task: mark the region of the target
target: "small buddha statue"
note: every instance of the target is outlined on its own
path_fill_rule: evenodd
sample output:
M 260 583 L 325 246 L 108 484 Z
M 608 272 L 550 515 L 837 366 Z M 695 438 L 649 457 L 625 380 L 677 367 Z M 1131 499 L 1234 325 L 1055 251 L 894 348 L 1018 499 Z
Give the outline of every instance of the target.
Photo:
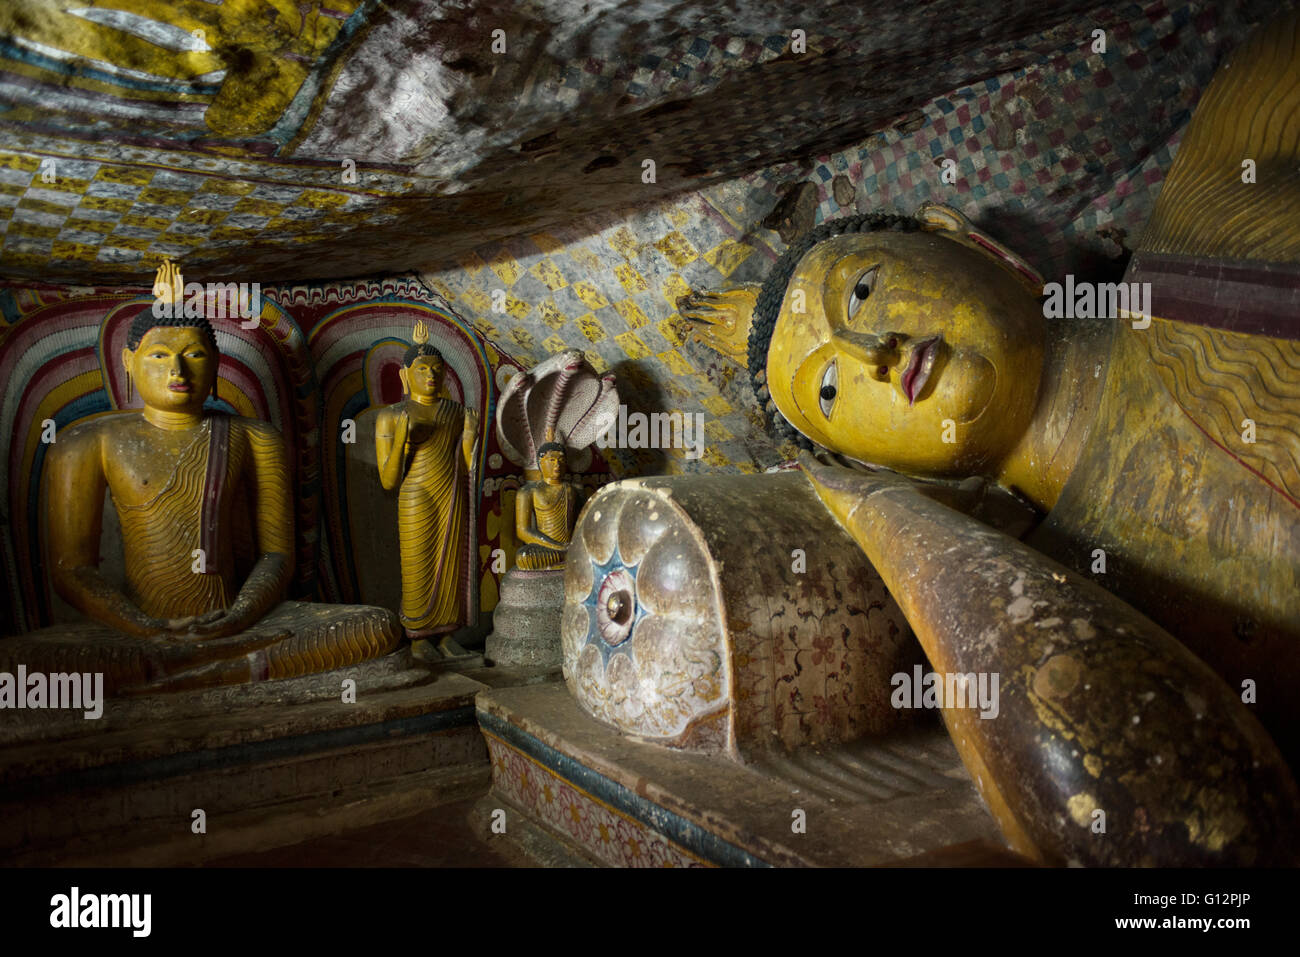
M 132 322 L 121 357 L 129 389 L 139 394 L 144 409 L 112 413 L 69 428 L 51 448 L 44 480 L 48 511 L 48 549 L 53 587 L 71 606 L 98 624 L 92 627 L 56 627 L 6 641 L 1 650 L 33 667 L 58 668 L 63 662 L 107 672 L 108 684 L 118 690 L 169 690 L 288 677 L 350 665 L 392 651 L 399 636 L 392 614 L 380 609 L 283 601 L 294 563 L 290 474 L 284 442 L 272 425 L 204 408 L 205 398 L 215 393 L 220 355 L 212 327 L 205 318 L 182 317 L 178 307 L 175 318 L 158 319 L 148 308 Z M 105 490 L 110 494 L 121 521 L 126 586 L 119 590 L 101 573 L 99 553 Z M 154 291 L 159 300 L 177 302 L 183 286 L 178 268 L 169 262 L 159 269 Z
M 1254 864 L 1295 862 L 1297 789 L 1283 753 L 1300 758 L 1300 712 L 1290 691 L 1300 676 L 1300 312 L 1293 291 L 1300 273 L 1300 227 L 1283 211 L 1297 209 L 1300 14 L 1290 13 L 1236 50 L 1199 105 L 1126 278 L 1154 282 L 1151 311 L 1049 322 L 1037 297 L 1048 292 L 1026 262 L 947 207 L 927 205 L 914 217 L 874 214 L 825 223 L 789 248 L 761 287 L 685 297 L 680 306 L 708 345 L 747 364 L 757 393 L 779 431 L 840 456 L 839 464 L 803 456 L 804 470 L 828 510 L 859 544 L 897 601 L 936 671 L 1000 673 L 1004 703 L 998 719 L 984 722 L 956 709 L 943 713 L 958 750 L 1012 846 L 1044 862 Z M 971 477 L 998 485 L 1037 511 L 1042 520 L 1023 543 L 950 507 L 962 498 L 940 482 Z M 1242 157 L 1258 159 L 1259 183 L 1242 178 Z
M 566 459 L 564 443 L 555 441 L 553 432 L 538 450 L 537 465 L 543 480 L 526 483 L 516 495 L 516 520 L 517 538 L 524 543 L 516 552 L 516 563 L 519 568 L 532 571 L 562 568 L 578 510 L 578 490 L 565 480 Z
M 521 543 L 515 552 L 514 563 L 500 580 L 500 600 L 493 612 L 493 631 L 485 641 L 485 657 L 499 665 L 541 671 L 560 667 L 563 658 L 559 624 L 564 604 L 564 566 L 580 502 L 579 487 L 565 478 L 569 467 L 580 474 L 593 460 L 592 446 L 616 416 L 620 401 L 613 374 L 599 375 L 579 350 L 569 350 L 554 355 L 507 381 L 496 404 L 496 430 L 504 456 L 523 471 L 524 483 L 515 495 L 516 539 Z
M 380 411 L 376 424 L 376 449 L 381 483 L 386 490 L 399 489 L 398 528 L 402 575 L 401 623 L 420 653 L 432 654 L 427 640 L 441 636 L 437 653 L 446 658 L 465 654 L 449 636 L 468 622 L 467 527 L 470 480 L 478 434 L 477 415 L 444 393 L 445 362 L 441 354 L 428 342 L 428 330 L 423 322 L 416 322 L 412 345 L 404 355 L 400 378 L 407 398 Z

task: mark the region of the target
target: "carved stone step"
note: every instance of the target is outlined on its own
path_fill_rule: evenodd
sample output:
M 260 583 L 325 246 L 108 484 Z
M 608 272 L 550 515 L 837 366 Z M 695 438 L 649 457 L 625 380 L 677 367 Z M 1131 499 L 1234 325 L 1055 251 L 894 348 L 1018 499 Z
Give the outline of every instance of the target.
M 310 821 L 390 786 L 395 794 L 421 775 L 447 771 L 451 782 L 463 771 L 480 787 L 487 754 L 474 722 L 473 695 L 487 686 L 460 674 L 412 665 L 408 657 L 402 662 L 378 661 L 297 682 L 276 682 L 237 690 L 253 700 L 245 704 L 218 689 L 138 699 L 110 699 L 102 719 L 27 725 L 0 750 L 0 852 L 10 863 L 48 865 L 108 857 L 120 863 L 182 863 L 246 849 L 234 833 L 247 821 L 265 821 L 287 812 L 284 844 L 311 836 Z M 194 833 L 197 809 L 204 812 L 206 835 Z M 355 700 L 340 687 L 348 677 L 356 681 Z

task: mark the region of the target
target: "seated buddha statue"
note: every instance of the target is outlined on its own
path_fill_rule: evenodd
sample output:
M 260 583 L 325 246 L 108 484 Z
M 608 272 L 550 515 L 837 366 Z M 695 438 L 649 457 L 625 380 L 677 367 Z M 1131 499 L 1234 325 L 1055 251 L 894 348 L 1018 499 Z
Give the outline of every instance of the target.
M 353 664 L 392 651 L 400 636 L 393 615 L 383 609 L 283 601 L 294 559 L 290 475 L 284 442 L 272 425 L 204 408 L 205 397 L 215 393 L 220 355 L 211 325 L 203 318 L 158 318 L 147 308 L 132 322 L 120 360 L 144 408 L 101 415 L 60 433 L 51 448 L 44 477 L 48 516 L 48 551 L 53 588 L 61 597 L 95 624 L 54 627 L 0 643 L 0 654 L 36 670 L 104 670 L 109 689 L 136 691 L 170 690 L 289 677 Z M 101 571 L 99 557 L 105 489 L 120 517 L 125 573 L 125 588 L 115 587 Z M 182 288 L 177 268 L 168 262 L 159 271 L 155 294 L 167 298 Z
M 555 441 L 553 435 L 538 449 L 537 465 L 542 477 L 542 481 L 526 483 L 516 495 L 516 535 L 523 544 L 516 552 L 516 563 L 519 568 L 532 571 L 562 568 L 578 510 L 577 488 L 565 481 L 566 460 L 564 443 Z
M 943 717 L 968 769 L 1011 845 L 1035 860 L 1051 863 L 1252 865 L 1296 862 L 1298 792 L 1288 764 L 1300 758 L 1300 480 L 1300 131 L 1300 15 L 1293 13 L 1247 40 L 1212 82 L 1193 118 L 1125 280 L 1151 283 L 1150 316 L 1131 311 L 1089 319 L 1045 319 L 1043 282 L 1023 260 L 949 208 L 927 205 L 914 217 L 874 214 L 827 222 L 790 246 L 761 287 L 685 297 L 681 307 L 707 345 L 746 364 L 776 430 L 825 451 L 800 462 L 824 505 L 861 547 L 899 605 L 936 672 L 1001 674 L 1002 710 L 992 721 L 952 708 Z M 1011 492 L 1042 518 L 1023 541 L 964 515 L 948 481 L 972 476 Z
M 434 655 L 428 639 L 442 635 L 437 652 L 444 658 L 466 654 L 449 636 L 468 622 L 467 538 L 470 477 L 478 435 L 476 415 L 444 393 L 445 362 L 441 354 L 428 342 L 428 328 L 420 321 L 413 332 L 414 344 L 406 351 L 400 376 L 407 399 L 381 409 L 376 424 L 376 447 L 381 485 L 386 489 L 399 489 L 398 530 L 402 577 L 401 624 L 421 655 Z
M 500 600 L 492 611 L 493 630 L 485 642 L 485 656 L 498 665 L 542 672 L 561 667 L 563 658 L 560 624 L 565 602 L 564 571 L 582 496 L 578 483 L 565 479 L 570 468 L 579 473 L 590 469 L 594 454 L 592 447 L 617 416 L 619 397 L 614 374 L 598 374 L 580 350 L 565 350 L 507 378 L 496 404 L 497 438 L 505 458 L 523 472 L 523 480 L 515 495 L 515 560 L 499 581 Z

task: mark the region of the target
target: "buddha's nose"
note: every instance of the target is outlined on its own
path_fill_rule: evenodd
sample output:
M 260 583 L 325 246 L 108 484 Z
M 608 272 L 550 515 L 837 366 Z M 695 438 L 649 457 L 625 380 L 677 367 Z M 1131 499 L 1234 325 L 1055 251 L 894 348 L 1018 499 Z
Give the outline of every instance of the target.
M 866 364 L 880 366 L 888 366 L 898 361 L 901 355 L 900 347 L 907 337 L 901 333 L 887 332 L 878 335 L 843 329 L 835 330 L 834 337 L 844 350 Z

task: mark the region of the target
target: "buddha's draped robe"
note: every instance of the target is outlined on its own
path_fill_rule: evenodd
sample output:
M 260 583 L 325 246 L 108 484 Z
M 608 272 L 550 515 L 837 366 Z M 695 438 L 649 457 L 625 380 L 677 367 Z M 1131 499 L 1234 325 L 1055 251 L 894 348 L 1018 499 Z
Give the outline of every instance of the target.
M 402 559 L 402 589 L 401 622 L 408 631 L 417 636 L 451 631 L 465 623 L 466 567 L 465 555 L 468 502 L 468 481 L 460 459 L 465 407 L 449 399 L 439 399 L 433 410 L 433 422 L 411 422 L 411 460 L 400 488 L 398 508 L 399 542 Z
M 147 615 L 161 619 L 187 617 L 230 606 L 257 557 L 253 536 L 260 498 L 270 502 L 280 483 L 292 480 L 284 470 L 262 467 L 253 482 L 251 464 L 256 450 L 264 462 L 284 458 L 279 434 L 259 422 L 211 413 L 176 460 L 174 470 L 156 495 L 134 506 L 114 502 L 122 529 L 126 578 L 125 595 Z M 104 672 L 108 692 L 132 689 L 172 690 L 252 680 L 287 678 L 331 670 L 383 655 L 395 648 L 401 636 L 390 611 L 372 607 L 284 601 L 241 634 L 213 641 L 180 636 L 157 639 L 135 637 L 94 621 L 55 626 L 0 641 L 0 671 L 11 671 L 21 662 L 31 671 L 55 672 L 78 671 Z M 196 566 L 195 549 L 204 548 L 202 566 Z M 275 521 L 274 509 L 265 509 L 264 521 Z
M 546 486 L 537 482 L 538 487 L 531 496 L 537 531 L 553 540 L 567 544 L 570 538 L 575 517 L 576 494 L 572 485 L 562 485 L 555 502 L 549 506 L 544 505 L 539 496 L 540 490 Z M 522 546 L 516 553 L 516 564 L 525 571 L 560 567 L 564 564 L 566 550 L 530 543 Z

